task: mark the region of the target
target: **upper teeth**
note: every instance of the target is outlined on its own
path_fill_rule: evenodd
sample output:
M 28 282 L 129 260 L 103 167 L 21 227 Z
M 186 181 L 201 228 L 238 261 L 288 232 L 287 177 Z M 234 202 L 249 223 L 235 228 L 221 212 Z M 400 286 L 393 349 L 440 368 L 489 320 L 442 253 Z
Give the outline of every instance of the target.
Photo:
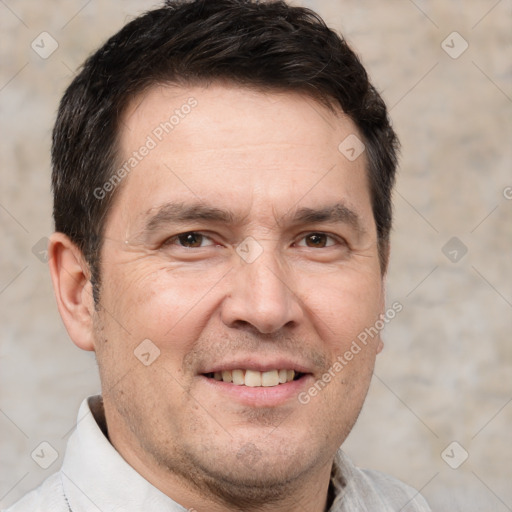
M 280 369 L 282 370 L 273 370 L 262 372 L 251 370 L 225 370 L 221 372 L 214 372 L 213 377 L 214 375 L 215 380 L 221 380 L 225 382 L 252 387 L 270 387 L 292 381 L 295 376 L 295 370 Z

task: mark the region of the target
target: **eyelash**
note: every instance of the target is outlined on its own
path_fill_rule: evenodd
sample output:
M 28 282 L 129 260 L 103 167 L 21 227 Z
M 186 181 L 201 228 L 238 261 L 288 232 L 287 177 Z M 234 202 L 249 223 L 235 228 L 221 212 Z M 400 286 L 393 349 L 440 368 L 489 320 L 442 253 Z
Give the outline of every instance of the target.
M 174 245 L 178 241 L 180 237 L 187 235 L 198 235 L 206 238 L 212 242 L 212 243 L 207 246 L 208 247 L 221 244 L 215 243 L 211 236 L 203 232 L 199 231 L 188 231 L 186 232 L 180 233 L 169 238 L 163 242 L 162 246 L 167 246 Z M 298 241 L 301 241 L 308 237 L 308 236 L 317 235 L 325 236 L 333 242 L 335 242 L 320 248 L 334 247 L 332 246 L 337 245 L 347 245 L 345 240 L 337 236 L 327 233 L 320 231 L 313 231 L 302 234 Z M 179 246 L 185 249 L 194 249 L 194 247 L 186 247 L 181 245 Z M 294 242 L 295 246 L 298 242 Z M 200 246 L 199 248 L 205 248 Z M 306 246 L 300 246 L 303 247 L 308 247 Z
M 213 242 L 212 237 L 202 232 L 198 231 L 188 231 L 186 232 L 180 233 L 164 241 L 162 245 L 167 246 L 172 245 L 180 239 L 178 238 L 188 235 L 198 235 L 206 238 Z M 192 249 L 184 246 L 180 246 L 187 249 Z M 212 243 L 211 245 L 220 245 L 218 244 Z

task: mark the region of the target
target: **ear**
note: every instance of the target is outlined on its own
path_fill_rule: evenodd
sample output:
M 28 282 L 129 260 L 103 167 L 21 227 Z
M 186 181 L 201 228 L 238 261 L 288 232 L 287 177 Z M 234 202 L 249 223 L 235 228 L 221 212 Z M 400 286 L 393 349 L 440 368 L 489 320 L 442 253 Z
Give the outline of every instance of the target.
M 390 254 L 390 245 L 388 240 L 382 244 L 381 249 L 381 255 L 383 264 L 382 267 L 382 275 L 381 290 L 380 307 L 381 313 L 384 314 L 385 312 L 386 303 L 385 299 L 386 293 L 386 278 L 389 260 Z M 378 340 L 378 344 L 376 350 L 377 355 L 383 350 L 384 346 L 381 335 L 379 332 Z
M 63 233 L 55 233 L 51 236 L 48 250 L 49 264 L 51 277 L 59 311 L 68 333 L 74 343 L 81 349 L 89 351 L 94 351 L 93 320 L 94 304 L 89 268 L 79 248 Z

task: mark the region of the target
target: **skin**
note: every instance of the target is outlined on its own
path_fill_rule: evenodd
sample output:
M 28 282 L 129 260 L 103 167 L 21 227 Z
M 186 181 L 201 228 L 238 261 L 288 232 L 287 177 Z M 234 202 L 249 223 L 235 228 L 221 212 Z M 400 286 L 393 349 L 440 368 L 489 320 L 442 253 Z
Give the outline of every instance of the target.
M 125 114 L 120 137 L 121 154 L 128 158 L 156 127 L 192 96 L 198 103 L 125 178 L 106 223 L 101 258 L 101 301 L 96 310 L 92 299 L 89 270 L 79 250 L 61 233 L 52 235 L 50 266 L 60 312 L 72 340 L 84 350 L 95 350 L 99 365 L 110 441 L 127 462 L 156 487 L 182 505 L 201 511 L 324 511 L 333 457 L 356 421 L 367 392 L 381 340 L 374 337 L 321 392 L 304 405 L 296 397 L 315 383 L 366 327 L 372 326 L 384 310 L 383 283 L 367 179 L 365 154 L 350 162 L 337 147 L 350 134 L 360 135 L 353 122 L 341 112 L 332 112 L 311 98 L 295 93 L 266 93 L 218 83 L 206 88 L 154 87 L 131 103 Z M 302 364 L 308 371 L 290 397 L 275 403 L 244 401 L 219 389 L 201 374 L 216 364 L 243 357 L 250 362 L 284 360 Z M 232 219 L 175 220 L 163 215 L 152 231 L 146 225 L 165 204 L 179 204 L 180 209 L 196 203 L 231 212 Z M 293 219 L 300 207 L 318 210 L 337 203 L 353 213 L 338 220 Z M 136 358 L 133 351 L 147 338 L 161 353 L 148 367 Z M 249 236 L 260 255 L 249 264 L 235 250 Z M 193 230 L 204 235 L 190 238 L 175 236 Z M 193 240 L 193 247 L 184 247 L 183 240 Z

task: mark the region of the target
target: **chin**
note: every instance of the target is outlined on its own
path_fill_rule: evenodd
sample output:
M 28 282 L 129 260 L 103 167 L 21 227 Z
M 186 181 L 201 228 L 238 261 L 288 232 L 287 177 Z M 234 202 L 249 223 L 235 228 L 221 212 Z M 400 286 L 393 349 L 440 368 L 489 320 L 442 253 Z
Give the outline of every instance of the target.
M 256 509 L 260 505 L 278 502 L 292 491 L 301 487 L 303 478 L 315 464 L 313 454 L 306 454 L 300 449 L 288 452 L 289 449 L 280 453 L 263 453 L 254 443 L 245 443 L 234 456 L 232 452 L 226 457 L 219 456 L 208 460 L 197 460 L 195 464 L 196 476 L 194 480 L 199 487 L 207 488 L 212 495 L 225 504 L 248 510 Z

